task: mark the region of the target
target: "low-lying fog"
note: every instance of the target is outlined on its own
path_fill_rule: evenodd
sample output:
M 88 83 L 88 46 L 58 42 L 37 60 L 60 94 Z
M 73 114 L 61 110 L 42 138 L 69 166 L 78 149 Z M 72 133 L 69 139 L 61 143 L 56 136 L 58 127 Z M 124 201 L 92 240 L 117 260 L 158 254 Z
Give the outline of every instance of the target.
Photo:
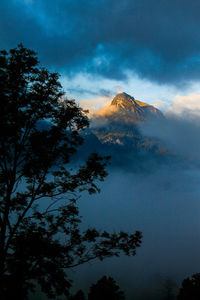
M 80 200 L 80 213 L 83 217 L 84 226 L 95 226 L 100 229 L 114 231 L 123 230 L 131 232 L 139 229 L 143 234 L 143 242 L 141 248 L 137 249 L 136 257 L 124 257 L 107 259 L 103 262 L 98 261 L 82 266 L 71 273 L 74 280 L 74 291 L 81 288 L 87 292 L 90 285 L 94 283 L 104 275 L 112 276 L 126 294 L 128 300 L 149 299 L 163 299 L 166 294 L 166 280 L 171 279 L 178 287 L 184 278 L 200 271 L 200 261 L 199 257 L 200 249 L 200 170 L 198 166 L 200 149 L 200 123 L 197 118 L 178 118 L 172 116 L 160 124 L 146 124 L 142 129 L 143 133 L 160 139 L 168 147 L 169 151 L 175 153 L 181 157 L 181 162 L 169 164 L 158 164 L 147 172 L 136 173 L 132 170 L 126 170 L 109 167 L 109 175 L 101 186 L 101 194 L 93 196 L 84 195 Z M 176 286 L 173 292 L 177 292 Z

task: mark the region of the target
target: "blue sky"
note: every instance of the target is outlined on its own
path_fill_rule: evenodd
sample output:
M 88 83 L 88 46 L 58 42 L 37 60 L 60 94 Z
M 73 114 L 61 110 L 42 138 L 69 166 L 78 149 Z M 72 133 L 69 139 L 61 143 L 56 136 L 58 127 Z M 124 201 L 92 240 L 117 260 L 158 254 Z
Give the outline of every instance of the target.
M 175 101 L 177 96 L 188 96 L 187 101 L 191 100 L 191 94 L 200 95 L 199 81 L 200 75 L 200 2 L 196 0 L 126 0 L 122 1 L 114 0 L 60 0 L 56 1 L 48 0 L 2 0 L 0 4 L 0 48 L 11 48 L 22 42 L 25 47 L 31 48 L 38 52 L 41 63 L 50 69 L 61 74 L 61 80 L 67 95 L 81 101 L 91 99 L 97 107 L 109 100 L 118 90 L 122 90 L 134 96 L 138 99 L 154 104 L 165 110 L 171 103 Z M 99 102 L 93 100 L 97 98 Z

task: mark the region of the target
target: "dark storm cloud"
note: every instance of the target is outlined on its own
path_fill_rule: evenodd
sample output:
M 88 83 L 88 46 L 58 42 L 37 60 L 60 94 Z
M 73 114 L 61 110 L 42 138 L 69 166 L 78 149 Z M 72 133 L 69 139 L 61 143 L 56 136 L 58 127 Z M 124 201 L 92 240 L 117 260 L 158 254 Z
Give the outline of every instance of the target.
M 36 49 L 39 53 L 42 62 L 69 75 L 75 72 L 84 71 L 112 78 L 121 79 L 125 78 L 125 71 L 130 70 L 135 72 L 140 76 L 160 82 L 177 83 L 188 80 L 194 80 L 199 78 L 200 70 L 199 60 L 200 54 L 200 2 L 196 0 L 161 0 L 128 0 L 124 1 L 108 0 L 84 0 L 77 1 L 61 0 L 56 2 L 49 0 L 40 1 L 36 0 L 12 1 L 2 0 L 0 14 L 1 38 L 1 47 L 15 46 L 19 42 L 23 42 L 26 46 Z

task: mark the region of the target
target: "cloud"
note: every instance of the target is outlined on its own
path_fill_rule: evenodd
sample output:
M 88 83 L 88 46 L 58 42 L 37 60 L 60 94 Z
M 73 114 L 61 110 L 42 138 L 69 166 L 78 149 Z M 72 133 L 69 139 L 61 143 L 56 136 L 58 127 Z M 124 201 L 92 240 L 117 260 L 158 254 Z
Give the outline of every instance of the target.
M 156 120 L 148 122 L 143 123 L 140 125 L 140 129 L 143 135 L 153 139 L 158 139 L 164 147 L 166 147 L 170 153 L 176 156 L 177 160 L 181 159 L 184 166 L 185 167 L 197 165 L 195 166 L 199 169 L 200 161 L 200 123 L 199 114 L 195 114 L 193 110 L 183 110 L 181 114 L 178 106 L 178 114 L 167 113 L 165 120 Z
M 111 105 L 110 106 L 111 102 L 110 100 L 109 102 L 107 102 L 100 108 L 95 111 L 95 116 L 98 117 L 106 117 L 111 115 L 116 112 L 117 112 L 118 109 L 117 106 Z
M 158 99 L 156 100 L 154 100 L 152 104 L 154 106 L 158 109 L 161 110 L 161 111 L 166 109 L 166 108 L 169 104 L 166 103 L 166 101 Z
M 199 217 L 200 201 L 199 202 L 200 194 L 198 175 L 199 178 L 199 171 L 179 169 L 173 165 L 164 166 L 158 164 L 157 169 L 147 174 L 143 174 L 139 173 L 135 174 L 131 172 L 127 173 L 119 170 L 110 171 L 107 179 L 101 186 L 102 192 L 91 200 L 86 194 L 80 203 L 80 212 L 87 225 L 99 228 L 106 228 L 112 231 L 123 230 L 133 232 L 137 229 L 142 231 L 143 235 L 143 242 L 141 248 L 137 250 L 136 256 L 132 258 L 123 257 L 115 259 L 111 259 L 99 263 L 97 262 L 90 265 L 84 266 L 72 275 L 76 281 L 76 289 L 87 288 L 102 276 L 106 274 L 115 278 L 126 293 L 127 300 L 137 299 L 164 299 L 162 285 L 157 281 L 167 277 L 172 278 L 177 284 L 189 275 L 199 272 L 200 266 L 199 259 L 200 241 L 199 237 L 200 231 L 200 221 Z
M 94 96 L 98 96 L 100 95 L 106 97 L 110 96 L 111 95 L 111 91 L 106 89 L 103 89 L 91 90 L 83 88 L 79 85 L 77 86 L 75 86 L 71 88 L 69 88 L 66 90 L 70 92 L 70 93 L 82 95 L 84 94 L 85 96 L 85 94 Z
M 190 94 L 188 95 L 183 96 L 179 95 L 175 96 L 175 98 L 168 110 L 168 113 L 171 113 L 179 115 L 179 116 L 187 114 L 188 117 L 195 116 L 200 116 L 200 94 Z
M 94 115 L 99 115 L 101 111 L 106 111 L 106 108 L 109 107 L 110 103 L 110 98 L 106 97 L 97 97 L 99 98 L 80 100 L 79 102 L 80 106 L 84 108 L 84 109 L 88 109 L 90 113 L 89 116 L 92 117 Z
M 177 103 L 189 109 L 174 114 L 170 113 L 165 120 L 145 123 L 140 128 L 144 134 L 150 138 L 158 139 L 167 147 L 171 154 L 164 163 L 154 156 L 154 163 L 152 163 L 153 157 L 149 156 L 150 160 L 143 155 L 134 158 L 134 151 L 130 152 L 130 148 L 116 145 L 116 153 L 113 148 L 108 146 L 105 154 L 111 154 L 118 158 L 115 162 L 118 168 L 111 165 L 109 169 L 109 175 L 102 187 L 102 193 L 93 198 L 92 204 L 86 195 L 80 205 L 81 213 L 89 226 L 95 225 L 99 228 L 106 228 L 116 231 L 121 229 L 133 232 L 138 229 L 143 232 L 143 244 L 133 259 L 122 257 L 117 260 L 110 260 L 81 268 L 74 276 L 76 280 L 76 288 L 86 288 L 105 274 L 114 277 L 125 288 L 127 299 L 163 299 L 163 291 L 160 280 L 169 277 L 179 285 L 182 280 L 188 276 L 198 272 L 200 268 L 199 258 L 200 242 L 199 236 L 200 230 L 200 221 L 199 217 L 200 199 L 199 179 L 200 175 L 200 117 L 192 113 L 198 108 L 198 95 L 189 95 L 183 97 L 177 96 L 176 101 L 172 106 Z M 138 162 L 140 167 L 134 172 Z
M 170 0 L 166 1 L 152 0 L 128 0 L 123 2 L 114 0 L 74 1 L 68 0 L 56 2 L 51 0 L 37 1 L 10 1 L 2 0 L 0 6 L 1 47 L 12 47 L 22 41 L 25 46 L 33 48 L 38 51 L 41 61 L 53 68 L 70 76 L 81 71 L 108 78 L 125 80 L 128 71 L 133 71 L 141 77 L 161 83 L 180 84 L 184 82 L 184 86 L 192 80 L 198 80 L 200 72 L 200 40 L 199 36 L 200 18 L 200 3 L 195 0 Z

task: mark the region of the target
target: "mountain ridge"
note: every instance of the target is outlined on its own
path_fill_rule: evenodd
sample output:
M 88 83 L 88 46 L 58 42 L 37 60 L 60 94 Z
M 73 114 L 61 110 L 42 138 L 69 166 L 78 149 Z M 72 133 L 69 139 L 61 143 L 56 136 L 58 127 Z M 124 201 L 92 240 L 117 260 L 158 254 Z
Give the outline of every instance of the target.
M 142 127 L 142 123 L 150 120 L 149 125 L 152 119 L 156 119 L 156 123 L 165 119 L 161 111 L 160 111 L 150 104 L 137 100 L 133 97 L 125 93 L 120 93 L 115 96 L 105 110 L 104 109 L 105 114 L 97 114 L 92 120 L 92 126 L 83 133 L 85 142 L 84 143 L 80 150 L 82 154 L 87 155 L 88 149 L 93 152 L 99 152 L 102 156 L 107 155 L 111 155 L 111 165 L 117 167 L 123 166 L 128 169 L 132 168 L 133 171 L 142 170 L 148 170 L 159 162 L 160 163 L 167 161 L 169 157 L 169 152 L 161 142 L 161 141 L 153 137 L 145 136 L 141 128 Z
M 111 102 L 110 107 L 108 105 L 108 114 L 105 113 L 104 117 L 100 116 L 96 119 L 103 122 L 99 122 L 100 126 L 96 126 L 91 130 L 93 134 L 97 137 L 101 144 L 108 145 L 110 144 L 122 147 L 125 147 L 127 151 L 133 148 L 135 152 L 142 151 L 157 151 L 161 152 L 164 151 L 161 146 L 159 142 L 150 138 L 146 137 L 141 133 L 140 126 L 141 122 L 148 121 L 154 119 L 160 119 L 164 118 L 162 112 L 157 109 L 153 106 L 147 103 L 137 100 L 132 96 L 124 92 L 118 94 L 113 98 Z
M 132 96 L 124 92 L 121 93 L 117 94 L 113 99 L 110 105 L 110 107 L 115 108 L 112 115 L 116 117 L 118 114 L 120 118 L 123 118 L 126 123 L 136 123 L 150 119 L 158 118 L 162 118 L 163 116 L 162 112 L 156 108 L 154 106 L 144 102 L 137 100 Z

